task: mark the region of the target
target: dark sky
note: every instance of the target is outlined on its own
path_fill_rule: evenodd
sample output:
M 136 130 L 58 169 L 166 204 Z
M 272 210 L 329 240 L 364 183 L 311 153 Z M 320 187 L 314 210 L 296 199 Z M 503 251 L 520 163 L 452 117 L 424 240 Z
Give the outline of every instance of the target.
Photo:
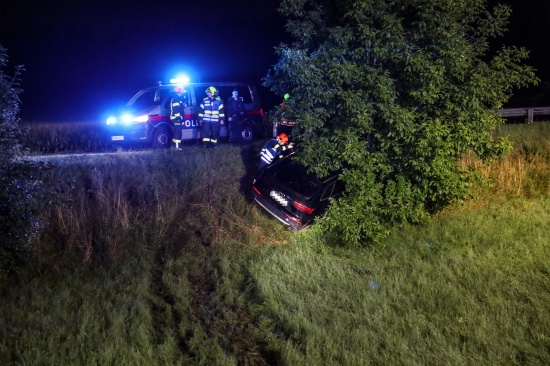
M 276 11 L 279 0 L 190 1 L 186 0 L 129 1 L 107 0 L 3 0 L 0 4 L 0 44 L 8 49 L 10 65 L 24 64 L 27 70 L 23 75 L 22 118 L 41 121 L 80 121 L 97 120 L 108 109 L 125 103 L 140 88 L 153 85 L 160 80 L 166 81 L 179 71 L 187 72 L 193 81 L 231 81 L 250 80 L 259 85 L 262 78 L 276 61 L 274 49 L 280 42 L 288 42 L 288 35 L 284 30 L 284 21 Z M 539 71 L 539 76 L 545 81 L 550 79 L 546 66 L 546 51 L 550 38 L 550 0 L 501 0 L 512 5 L 514 11 L 505 43 L 528 47 L 533 54 L 530 61 Z M 550 105 L 550 101 L 535 95 L 544 88 L 539 87 L 517 96 L 516 103 L 529 103 Z
M 276 61 L 274 48 L 287 36 L 283 29 L 283 22 L 276 11 L 278 1 L 240 0 L 227 1 L 211 0 L 207 1 L 169 0 L 146 1 L 94 0 L 52 0 L 48 1 L 2 0 L 0 7 L 0 42 L 8 51 L 10 66 L 24 64 L 27 71 L 23 74 L 22 117 L 26 119 L 51 121 L 94 120 L 114 104 L 124 104 L 141 88 L 153 85 L 160 80 L 167 81 L 179 71 L 187 72 L 193 81 L 231 81 L 250 80 L 259 85 L 262 78 Z

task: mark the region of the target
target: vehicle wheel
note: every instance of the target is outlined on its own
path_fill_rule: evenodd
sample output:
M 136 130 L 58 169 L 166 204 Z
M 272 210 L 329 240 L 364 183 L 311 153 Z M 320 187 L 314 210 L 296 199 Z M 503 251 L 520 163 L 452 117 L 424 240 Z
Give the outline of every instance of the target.
M 254 139 L 254 131 L 253 126 L 249 124 L 242 125 L 241 140 L 243 143 L 251 143 Z
M 166 127 L 160 127 L 155 130 L 153 138 L 152 143 L 153 148 L 170 148 L 172 144 L 172 139 L 171 134 L 168 128 Z

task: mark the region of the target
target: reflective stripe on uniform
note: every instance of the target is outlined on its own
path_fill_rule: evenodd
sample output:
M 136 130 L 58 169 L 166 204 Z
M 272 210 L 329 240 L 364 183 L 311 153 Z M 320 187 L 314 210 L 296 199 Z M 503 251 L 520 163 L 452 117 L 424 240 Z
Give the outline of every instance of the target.
M 206 122 L 212 122 L 217 123 L 221 119 L 225 117 L 223 110 L 224 106 L 221 98 L 217 97 L 213 100 L 207 97 L 203 101 L 200 105 L 201 110 L 198 117 L 202 119 Z
M 268 164 L 269 164 L 273 161 L 274 157 L 270 150 L 264 149 L 262 149 L 261 154 L 261 160 Z

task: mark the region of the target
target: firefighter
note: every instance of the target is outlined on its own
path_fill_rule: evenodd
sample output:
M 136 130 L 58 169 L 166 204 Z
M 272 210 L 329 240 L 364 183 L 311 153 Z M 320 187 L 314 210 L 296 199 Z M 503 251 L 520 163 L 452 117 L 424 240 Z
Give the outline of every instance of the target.
M 181 150 L 180 143 L 181 145 L 182 129 L 182 124 L 184 116 L 184 108 L 187 107 L 188 99 L 187 92 L 183 86 L 175 86 L 170 105 L 171 109 L 171 113 L 170 118 L 173 124 L 173 129 L 174 133 L 172 142 L 175 149 Z
M 226 105 L 227 109 L 228 120 L 230 129 L 230 144 L 237 144 L 240 142 L 241 128 L 241 118 L 245 112 L 243 99 L 238 96 L 239 91 L 235 88 L 232 92 L 232 96 L 228 98 Z
M 215 87 L 211 86 L 205 90 L 207 97 L 203 99 L 200 105 L 199 122 L 203 126 L 202 133 L 202 139 L 203 147 L 207 148 L 208 147 L 216 148 L 218 142 L 220 131 L 220 125 L 224 125 L 224 106 L 220 97 L 216 95 L 217 91 Z
M 258 171 L 264 168 L 273 162 L 277 158 L 283 158 L 284 155 L 288 150 L 293 148 L 293 145 L 288 143 L 289 140 L 287 135 L 285 133 L 281 133 L 274 138 L 266 142 L 261 152 L 260 162 L 258 166 Z
M 292 132 L 295 125 L 295 121 L 291 118 L 290 122 L 288 119 L 289 117 L 287 111 L 287 102 L 291 96 L 287 93 L 285 93 L 283 102 L 278 105 L 281 107 L 281 116 L 280 114 L 281 120 L 277 123 L 275 123 L 274 130 L 273 132 L 275 137 L 278 134 L 284 133 L 292 138 Z

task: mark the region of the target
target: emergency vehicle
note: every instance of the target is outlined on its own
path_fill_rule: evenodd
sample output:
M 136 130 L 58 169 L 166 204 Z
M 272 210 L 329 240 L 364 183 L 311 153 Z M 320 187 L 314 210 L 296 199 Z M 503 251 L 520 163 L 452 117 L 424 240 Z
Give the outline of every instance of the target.
M 239 91 L 239 97 L 243 99 L 246 114 L 241 118 L 241 142 L 248 143 L 258 137 L 263 137 L 265 130 L 263 122 L 264 113 L 260 103 L 257 90 L 253 84 L 234 82 L 217 82 L 183 83 L 174 79 L 170 83 L 145 88 L 137 92 L 117 114 L 107 118 L 106 123 L 110 139 L 114 143 L 139 142 L 148 144 L 155 148 L 168 148 L 172 145 L 173 131 L 173 124 L 170 118 L 171 108 L 170 103 L 175 87 L 183 85 L 187 94 L 188 104 L 184 111 L 184 115 L 182 123 L 182 141 L 200 140 L 202 127 L 199 123 L 200 102 L 206 97 L 205 89 L 213 85 L 217 90 L 217 94 L 225 104 L 235 88 Z M 228 137 L 227 118 L 225 124 L 221 126 L 220 136 L 222 139 Z

